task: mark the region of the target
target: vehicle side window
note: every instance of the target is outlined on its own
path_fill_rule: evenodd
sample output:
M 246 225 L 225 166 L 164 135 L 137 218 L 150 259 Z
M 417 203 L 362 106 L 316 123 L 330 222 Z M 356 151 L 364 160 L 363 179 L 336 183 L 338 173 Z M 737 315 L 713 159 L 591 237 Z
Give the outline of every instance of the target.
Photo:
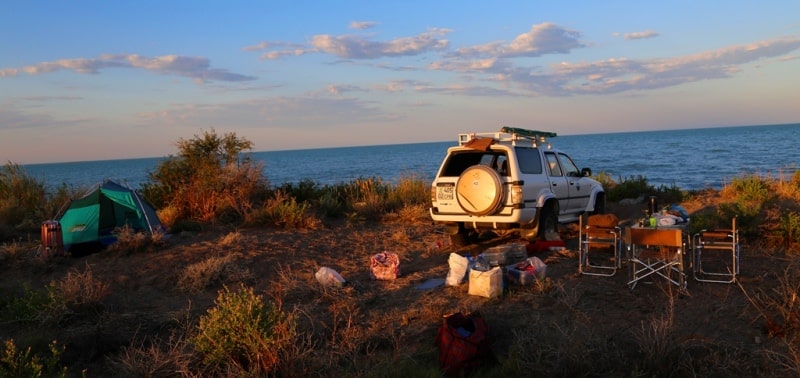
M 498 155 L 496 159 L 495 166 L 495 168 L 500 176 L 509 176 L 508 160 L 506 156 L 507 155 Z
M 562 167 L 567 176 L 572 177 L 581 177 L 580 171 L 571 159 L 570 157 L 565 154 L 561 153 L 559 155 L 559 160 Z
M 541 158 L 538 149 L 532 148 L 516 147 L 517 162 L 519 166 L 520 171 L 525 174 L 543 174 Z
M 545 153 L 545 157 L 547 161 L 550 176 L 555 177 L 563 176 L 557 157 L 554 153 Z

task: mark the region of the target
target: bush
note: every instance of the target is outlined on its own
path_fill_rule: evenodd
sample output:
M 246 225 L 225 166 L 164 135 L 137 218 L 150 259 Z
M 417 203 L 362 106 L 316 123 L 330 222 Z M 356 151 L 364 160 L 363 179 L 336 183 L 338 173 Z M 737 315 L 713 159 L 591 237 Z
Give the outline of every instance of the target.
M 66 314 L 91 311 L 100 307 L 101 301 L 108 293 L 108 288 L 106 284 L 94 278 L 91 268 L 87 265 L 83 273 L 76 270 L 69 271 L 66 276 L 60 280 L 52 282 L 42 289 L 34 290 L 24 286 L 22 295 L 12 296 L 0 310 L 0 319 L 6 322 L 14 322 L 40 324 L 51 324 L 60 322 Z
M 269 302 L 265 302 L 261 296 L 254 294 L 253 289 L 242 285 L 237 291 L 231 291 L 226 287 L 220 291 L 214 306 L 200 319 L 196 335 L 190 340 L 203 357 L 203 362 L 208 366 L 222 368 L 226 371 L 238 370 L 257 375 L 267 375 L 278 367 L 280 350 L 282 341 L 275 332 L 283 320 L 282 314 Z
M 249 280 L 253 278 L 252 272 L 245 266 L 236 262 L 237 255 L 227 255 L 220 257 L 211 257 L 198 263 L 192 264 L 185 268 L 178 282 L 178 287 L 183 290 L 190 293 L 197 293 L 213 285 L 223 283 L 239 282 Z
M 249 226 L 264 225 L 283 228 L 316 228 L 319 222 L 313 215 L 311 211 L 311 205 L 307 202 L 298 202 L 296 199 L 281 191 L 276 191 L 273 195 L 274 197 L 268 200 L 261 208 L 251 211 L 245 220 L 245 224 Z
M 263 166 L 246 158 L 240 158 L 242 152 L 252 149 L 252 142 L 230 133 L 219 136 L 213 129 L 189 140 L 179 140 L 176 144 L 179 150 L 178 156 L 172 156 L 161 162 L 149 176 L 150 181 L 143 185 L 143 192 L 146 198 L 158 208 L 169 208 L 170 224 L 176 224 L 183 219 L 188 219 L 211 223 L 219 220 L 234 221 L 245 218 L 254 204 L 264 200 L 268 193 L 268 182 L 263 175 Z
M 611 181 L 606 182 L 604 186 L 608 200 L 616 202 L 623 199 L 630 198 L 637 198 L 644 195 L 655 192 L 655 188 L 647 182 L 647 179 L 643 176 L 640 175 L 635 177 L 632 176 L 626 179 L 620 178 L 619 183 L 614 183 Z
M 58 348 L 57 343 L 54 341 L 49 344 L 50 356 L 43 358 L 33 353 L 30 347 L 18 351 L 13 339 L 5 340 L 4 351 L 0 355 L 0 377 L 66 377 L 68 368 L 59 366 L 60 355 L 64 352 L 64 347 Z
M 0 172 L 0 240 L 6 240 L 21 232 L 28 232 L 37 229 L 44 218 L 44 204 L 46 197 L 45 184 L 28 175 L 23 168 L 18 165 L 8 162 Z

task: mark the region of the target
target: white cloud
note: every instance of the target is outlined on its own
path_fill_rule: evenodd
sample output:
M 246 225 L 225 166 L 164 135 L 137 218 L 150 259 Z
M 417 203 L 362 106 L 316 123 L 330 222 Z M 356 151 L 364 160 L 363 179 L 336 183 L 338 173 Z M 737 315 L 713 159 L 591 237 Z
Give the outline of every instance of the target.
M 135 68 L 163 74 L 188 77 L 200 82 L 209 81 L 228 81 L 233 82 L 254 80 L 255 77 L 232 73 L 223 69 L 215 69 L 210 67 L 210 62 L 207 58 L 199 57 L 190 57 L 175 55 L 167 55 L 151 57 L 146 57 L 135 54 L 130 55 L 116 54 L 106 54 L 96 58 L 85 58 L 63 59 L 50 62 L 44 62 L 20 68 L 12 68 L 0 69 L 0 77 L 14 77 L 20 74 L 37 75 L 63 70 L 67 70 L 82 74 L 99 74 L 101 70 L 109 68 Z
M 369 29 L 374 27 L 379 24 L 378 23 L 373 21 L 354 21 L 350 23 L 348 27 L 351 29 Z
M 800 48 L 800 38 L 787 38 L 733 46 L 706 52 L 679 57 L 636 60 L 616 59 L 585 63 L 563 63 L 551 66 L 548 72 L 532 72 L 527 68 L 516 67 L 508 70 L 508 80 L 513 84 L 519 85 L 535 94 L 549 95 L 604 94 L 633 90 L 641 90 L 661 88 L 705 80 L 729 77 L 740 71 L 743 65 L 765 58 L 780 56 Z
M 457 49 L 454 55 L 462 57 L 536 57 L 548 54 L 565 54 L 576 48 L 581 48 L 586 46 L 578 40 L 581 36 L 579 32 L 563 28 L 553 23 L 544 23 L 531 26 L 531 30 L 516 37 L 509 43 L 495 42 Z
M 362 36 L 352 35 L 344 35 L 336 36 L 325 34 L 312 36 L 309 46 L 274 42 L 263 42 L 258 45 L 245 47 L 246 51 L 271 50 L 262 54 L 263 59 L 276 59 L 288 56 L 297 56 L 314 52 L 330 54 L 345 59 L 373 59 L 385 57 L 410 56 L 418 55 L 432 51 L 441 51 L 448 48 L 448 41 L 442 37 L 448 34 L 450 30 L 434 28 L 414 36 L 394 39 L 389 41 L 378 41 L 370 40 Z
M 623 36 L 625 40 L 634 40 L 641 39 L 654 38 L 659 36 L 659 33 L 656 32 L 651 30 L 646 30 L 648 31 L 639 32 L 625 33 Z

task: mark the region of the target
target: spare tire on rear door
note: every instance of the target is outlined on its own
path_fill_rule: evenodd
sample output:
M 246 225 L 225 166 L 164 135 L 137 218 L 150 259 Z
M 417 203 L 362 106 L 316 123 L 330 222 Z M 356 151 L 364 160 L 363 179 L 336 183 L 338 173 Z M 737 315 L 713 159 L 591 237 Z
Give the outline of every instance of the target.
M 497 172 L 489 167 L 482 165 L 476 165 L 468 168 L 461 174 L 456 184 L 456 198 L 461 208 L 466 212 L 473 215 L 480 216 L 488 215 L 497 211 L 503 201 L 504 194 L 503 185 Z

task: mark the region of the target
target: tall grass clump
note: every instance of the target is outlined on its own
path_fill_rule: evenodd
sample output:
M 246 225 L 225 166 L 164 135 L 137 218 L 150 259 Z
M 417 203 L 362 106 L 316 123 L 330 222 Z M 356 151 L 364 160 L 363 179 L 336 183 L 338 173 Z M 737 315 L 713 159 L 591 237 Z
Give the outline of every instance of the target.
M 9 339 L 4 342 L 4 347 L 0 355 L 0 377 L 66 377 L 68 372 L 67 368 L 60 365 L 60 357 L 66 348 L 60 346 L 54 341 L 48 345 L 49 351 L 49 355 L 41 356 L 33 352 L 31 346 L 20 350 L 13 339 Z
M 312 229 L 317 227 L 319 222 L 313 213 L 311 204 L 308 202 L 300 202 L 295 198 L 282 191 L 279 190 L 272 193 L 272 197 L 267 200 L 261 207 L 252 210 L 244 220 L 246 225 L 251 226 L 261 225 L 282 228 L 299 228 Z
M 718 207 L 718 215 L 722 224 L 729 223 L 733 217 L 737 217 L 737 224 L 744 239 L 758 238 L 762 221 L 762 212 L 766 209 L 770 202 L 774 202 L 777 197 L 772 184 L 767 180 L 755 174 L 733 178 L 728 186 L 723 187 L 720 194 L 724 201 Z
M 255 294 L 252 288 L 242 285 L 236 291 L 225 287 L 220 291 L 213 307 L 200 318 L 196 333 L 190 340 L 202 357 L 203 364 L 213 372 L 222 372 L 251 376 L 266 376 L 272 374 L 279 367 L 281 350 L 292 337 L 288 337 L 286 329 L 293 329 L 292 325 L 287 325 L 285 316 L 270 302 L 266 302 L 261 295 Z
M 625 199 L 634 199 L 655 196 L 660 204 L 679 203 L 684 198 L 684 192 L 674 185 L 669 186 L 663 185 L 656 187 L 649 183 L 647 179 L 643 176 L 631 176 L 627 178 L 620 178 L 618 182 L 613 181 L 608 175 L 602 173 L 597 177 L 603 186 L 608 200 L 615 202 Z
M 108 293 L 108 286 L 94 277 L 91 268 L 87 265 L 83 271 L 71 270 L 62 279 L 50 282 L 46 287 L 37 290 L 24 286 L 22 293 L 10 296 L 5 304 L 0 307 L 0 320 L 11 323 L 32 324 L 55 324 L 61 321 L 66 315 L 82 313 L 92 313 L 101 307 L 101 301 Z
M 0 171 L 0 240 L 7 240 L 20 231 L 28 231 L 36 229 L 43 219 L 43 205 L 46 195 L 44 183 L 28 175 L 24 169 L 17 164 L 9 162 Z
M 417 175 L 401 176 L 395 184 L 389 187 L 388 200 L 394 209 L 418 205 L 427 205 L 430 201 L 430 184 Z
M 159 164 L 154 171 L 149 173 L 149 181 L 143 185 L 143 192 L 146 198 L 158 208 L 170 208 L 171 221 L 177 224 L 182 218 L 209 223 L 220 221 L 236 221 L 245 218 L 255 204 L 263 202 L 268 193 L 268 182 L 264 176 L 262 164 L 252 161 L 242 154 L 252 149 L 252 142 L 238 136 L 234 133 L 227 133 L 221 136 L 213 129 L 188 140 L 179 140 L 176 144 L 179 151 L 177 156 L 170 156 Z

